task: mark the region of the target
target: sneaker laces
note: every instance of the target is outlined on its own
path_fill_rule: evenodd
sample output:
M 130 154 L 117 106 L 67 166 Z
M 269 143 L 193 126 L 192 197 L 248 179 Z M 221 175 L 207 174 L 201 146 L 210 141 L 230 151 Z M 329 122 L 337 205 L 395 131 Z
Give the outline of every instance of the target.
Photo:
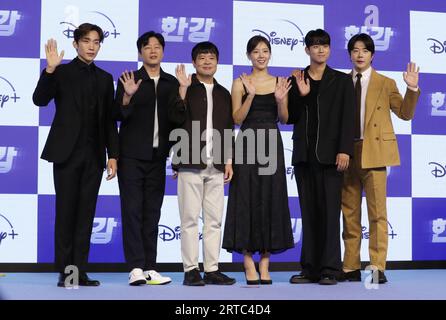
M 160 275 L 157 271 L 153 270 L 149 270 L 147 273 L 150 278 L 151 279 L 158 278 L 162 278 L 161 273 Z

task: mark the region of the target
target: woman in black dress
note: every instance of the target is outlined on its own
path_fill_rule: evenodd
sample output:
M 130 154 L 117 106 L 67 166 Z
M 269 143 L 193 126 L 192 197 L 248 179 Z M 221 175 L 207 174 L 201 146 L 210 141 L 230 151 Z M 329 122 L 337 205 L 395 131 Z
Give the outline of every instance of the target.
M 247 55 L 252 63 L 252 73 L 248 75 L 242 74 L 239 78 L 234 80 L 232 88 L 233 117 L 235 123 L 241 125 L 240 131 L 237 137 L 235 152 L 234 175 L 230 186 L 227 212 L 223 242 L 223 247 L 230 252 L 238 252 L 244 255 L 245 276 L 248 284 L 272 284 L 269 272 L 270 253 L 279 253 L 294 247 L 288 202 L 284 154 L 282 140 L 277 124 L 279 119 L 283 124 L 288 117 L 287 103 L 290 82 L 283 78 L 276 78 L 268 73 L 268 65 L 271 55 L 271 46 L 267 39 L 261 36 L 254 36 L 247 43 Z M 253 253 L 260 253 L 261 257 L 259 264 L 260 280 L 252 257 Z M 265 164 L 265 153 L 262 149 L 266 150 L 266 156 L 270 161 Z M 238 148 L 243 142 L 243 148 Z

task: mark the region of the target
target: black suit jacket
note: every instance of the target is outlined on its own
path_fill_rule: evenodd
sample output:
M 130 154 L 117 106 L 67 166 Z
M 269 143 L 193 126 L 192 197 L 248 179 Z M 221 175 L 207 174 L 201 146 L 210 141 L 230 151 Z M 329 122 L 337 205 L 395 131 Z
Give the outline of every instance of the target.
M 42 153 L 41 158 L 55 163 L 63 163 L 69 158 L 76 144 L 79 137 L 82 125 L 81 112 L 82 94 L 79 82 L 74 80 L 74 74 L 79 68 L 77 58 L 66 64 L 62 64 L 57 67 L 54 73 L 50 74 L 43 70 L 33 95 L 33 101 L 36 106 L 47 106 L 50 101 L 54 98 L 56 111 L 46 143 Z M 96 66 L 97 100 L 98 113 L 99 143 L 98 147 L 101 164 L 105 167 L 106 159 L 106 151 L 109 158 L 117 159 L 119 154 L 118 145 L 118 137 L 116 123 L 112 117 L 113 99 L 114 93 L 113 78 L 110 74 Z
M 161 69 L 158 83 L 155 94 L 155 84 L 143 66 L 139 70 L 134 73 L 136 83 L 139 79 L 143 80 L 138 90 L 132 97 L 129 105 L 122 107 L 122 101 L 124 90 L 122 83 L 118 84 L 115 102 L 114 118 L 121 121 L 119 133 L 120 147 L 120 156 L 136 159 L 145 160 L 152 160 L 155 106 L 157 100 L 158 127 L 158 135 L 159 141 L 157 157 L 161 157 L 166 158 L 172 145 L 169 141 L 169 136 L 172 126 L 168 119 L 168 104 L 169 96 L 174 92 L 178 92 L 179 83 L 176 78 Z
M 319 162 L 323 164 L 335 164 L 337 153 L 346 153 L 352 157 L 353 153 L 354 129 L 354 90 L 353 83 L 350 76 L 344 73 L 334 70 L 327 66 L 324 71 L 319 89 L 318 100 L 318 117 L 319 121 L 317 134 L 316 153 Z M 291 77 L 292 87 L 290 91 L 288 108 L 289 114 L 288 124 L 294 124 L 293 135 L 293 149 L 292 164 L 296 165 L 301 162 L 308 162 L 308 137 L 307 135 L 309 104 L 306 97 L 301 97 L 294 77 Z M 305 77 L 308 78 L 308 72 L 309 66 L 305 70 Z

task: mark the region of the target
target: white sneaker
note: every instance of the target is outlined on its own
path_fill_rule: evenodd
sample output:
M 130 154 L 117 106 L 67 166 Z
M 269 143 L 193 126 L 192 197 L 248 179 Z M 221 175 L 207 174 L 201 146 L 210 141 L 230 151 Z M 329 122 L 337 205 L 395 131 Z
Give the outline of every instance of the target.
M 142 269 L 138 268 L 135 268 L 130 272 L 129 277 L 129 285 L 134 286 L 146 284 L 146 279 Z
M 152 285 L 162 285 L 167 284 L 171 282 L 171 278 L 160 275 L 159 273 L 154 270 L 150 270 L 148 271 L 144 271 L 144 275 L 147 281 L 147 284 Z

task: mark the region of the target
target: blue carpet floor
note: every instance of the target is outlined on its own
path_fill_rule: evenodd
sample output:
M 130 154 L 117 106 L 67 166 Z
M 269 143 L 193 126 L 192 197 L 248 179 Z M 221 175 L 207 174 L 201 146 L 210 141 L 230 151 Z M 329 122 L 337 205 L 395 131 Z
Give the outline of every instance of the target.
M 381 286 L 377 289 L 367 289 L 364 281 L 357 283 L 340 283 L 335 286 L 323 286 L 316 284 L 289 284 L 288 281 L 293 272 L 272 272 L 273 286 L 246 286 L 243 273 L 227 273 L 238 280 L 234 286 L 218 286 L 208 285 L 204 287 L 188 287 L 182 285 L 183 273 L 164 273 L 172 278 L 172 283 L 162 286 L 150 286 L 132 287 L 127 284 L 127 273 L 89 273 L 90 277 L 101 281 L 101 286 L 92 288 L 82 287 L 70 290 L 56 287 L 57 274 L 51 273 L 9 273 L 0 278 L 0 296 L 7 300 L 320 300 L 446 300 L 446 270 L 390 270 L 385 272 L 390 282 Z M 367 276 L 363 272 L 363 280 Z

